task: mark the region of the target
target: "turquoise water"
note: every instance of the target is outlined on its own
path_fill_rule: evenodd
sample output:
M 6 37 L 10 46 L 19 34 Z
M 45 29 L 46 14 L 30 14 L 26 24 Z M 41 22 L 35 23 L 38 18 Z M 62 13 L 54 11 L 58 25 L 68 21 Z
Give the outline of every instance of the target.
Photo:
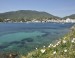
M 40 32 L 37 31 L 33 32 L 19 32 L 10 34 L 6 34 L 6 35 L 0 37 L 0 43 L 6 42 L 19 41 L 20 41 L 24 38 L 34 37 L 44 35 L 46 33 L 42 33 Z
M 26 53 L 30 51 L 35 50 L 35 48 L 38 48 L 44 46 L 42 45 L 47 45 L 60 38 L 66 34 L 68 31 L 69 33 L 70 28 L 73 24 L 68 23 L 68 24 L 54 23 L 0 23 L 0 51 L 9 52 L 14 51 L 12 52 Z

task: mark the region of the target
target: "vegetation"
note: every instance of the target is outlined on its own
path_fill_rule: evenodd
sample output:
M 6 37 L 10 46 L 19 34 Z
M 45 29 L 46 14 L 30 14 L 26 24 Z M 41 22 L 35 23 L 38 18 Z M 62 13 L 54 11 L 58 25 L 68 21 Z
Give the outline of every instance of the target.
M 0 22 L 3 22 L 3 20 L 4 19 L 0 18 Z
M 54 19 L 61 19 L 61 18 L 50 14 L 46 12 L 43 12 L 31 10 L 20 10 L 16 11 L 12 11 L 3 13 L 0 13 L 0 22 L 6 21 L 4 20 L 6 19 L 10 19 L 10 21 L 15 22 L 20 22 L 20 21 L 24 22 L 28 21 L 35 20 L 43 21 L 44 19 L 44 21 Z M 72 14 L 72 15 L 64 17 L 63 19 L 70 18 L 75 19 L 75 14 Z
M 64 19 L 68 18 L 75 19 L 75 14 L 72 14 L 72 15 L 64 17 Z
M 75 27 L 72 27 L 72 28 L 71 32 L 70 32 L 62 38 L 63 39 L 58 40 L 58 42 L 54 44 L 51 44 L 47 47 L 43 46 L 43 48 L 37 49 L 36 47 L 36 50 L 32 52 L 28 53 L 28 55 L 26 56 L 22 56 L 22 54 L 20 58 L 75 58 Z
M 13 11 L 4 13 L 0 13 L 0 18 L 4 19 L 2 20 L 7 19 L 11 19 L 13 21 L 21 21 L 25 22 L 26 21 L 30 21 L 34 19 L 39 20 L 50 19 L 55 18 L 53 19 L 58 18 L 60 18 L 55 16 L 54 16 L 46 12 L 42 12 L 30 10 L 21 10 L 17 11 Z

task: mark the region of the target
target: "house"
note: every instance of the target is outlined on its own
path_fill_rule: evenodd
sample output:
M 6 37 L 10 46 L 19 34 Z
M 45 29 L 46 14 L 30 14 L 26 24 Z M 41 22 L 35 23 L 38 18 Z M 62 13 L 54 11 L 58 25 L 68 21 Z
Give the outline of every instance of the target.
M 65 22 L 70 23 L 75 23 L 75 19 L 66 18 L 68 19 L 65 20 Z
M 64 21 L 68 23 L 69 22 L 71 22 L 71 20 L 72 19 L 68 18 Z
M 4 22 L 12 22 L 12 20 L 10 19 L 4 19 Z

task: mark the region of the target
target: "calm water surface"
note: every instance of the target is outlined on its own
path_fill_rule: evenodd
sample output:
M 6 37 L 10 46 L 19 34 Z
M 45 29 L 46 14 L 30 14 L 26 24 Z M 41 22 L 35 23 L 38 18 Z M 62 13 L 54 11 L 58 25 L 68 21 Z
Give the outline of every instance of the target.
M 69 23 L 68 24 L 54 23 L 0 23 L 0 51 L 9 52 L 7 51 L 12 51 L 16 52 L 14 51 L 21 53 L 25 53 L 34 49 L 37 47 L 37 48 L 43 46 L 43 45 L 47 45 L 56 40 L 60 38 L 66 34 L 70 29 L 71 26 L 72 28 L 73 24 Z

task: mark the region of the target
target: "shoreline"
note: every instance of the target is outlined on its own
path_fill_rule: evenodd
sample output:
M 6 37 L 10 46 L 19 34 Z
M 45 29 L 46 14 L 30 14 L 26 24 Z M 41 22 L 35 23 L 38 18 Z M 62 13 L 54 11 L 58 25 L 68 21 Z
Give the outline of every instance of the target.
M 73 26 L 75 26 L 74 24 L 71 28 L 73 28 Z M 33 50 L 32 52 L 37 52 Z M 61 40 L 63 40 L 64 36 L 63 37 Z M 11 55 L 13 53 L 11 52 L 10 52 Z M 38 50 L 37 47 L 36 49 Z M 18 55 L 20 56 L 19 53 Z M 9 52 L 8 54 L 9 56 Z M 69 33 L 70 33 L 70 32 L 69 31 Z M 55 41 L 56 41 L 56 40 L 55 39 Z M 59 41 L 59 40 L 58 39 L 58 41 Z M 42 49 L 42 48 L 41 47 L 41 49 Z M 40 50 L 40 49 L 39 48 L 39 50 Z M 40 52 L 40 54 L 41 54 L 41 53 Z M 42 53 L 42 55 L 43 55 L 43 54 Z M 44 55 L 45 55 L 45 54 L 44 53 Z
M 62 58 L 60 57 L 64 58 L 62 57 L 69 58 L 67 57 L 74 58 L 75 54 L 75 48 L 74 50 L 75 44 L 75 34 L 74 36 L 75 32 L 75 26 L 74 24 L 71 28 L 71 30 L 64 36 L 62 38 L 58 40 L 56 40 L 57 42 L 55 44 L 51 43 L 50 44 L 48 47 L 43 46 L 42 48 L 38 48 L 35 50 L 31 52 L 30 52 L 26 55 L 21 55 L 21 58 L 23 57 L 28 58 L 32 57 L 33 58 L 48 58 L 46 57 L 52 58 L 50 57 L 57 58 Z M 62 55 L 63 56 L 60 56 L 58 55 Z M 69 44 L 69 45 L 68 46 L 68 44 Z M 62 47 L 62 48 L 61 49 L 61 47 Z M 71 48 L 72 48 L 72 49 L 71 50 Z M 52 55 L 52 53 L 53 53 L 53 54 Z M 63 53 L 64 54 L 62 54 L 62 53 Z
M 72 22 L 0 22 L 1 23 L 57 23 L 66 24 L 71 23 L 75 24 L 75 21 L 74 23 Z

